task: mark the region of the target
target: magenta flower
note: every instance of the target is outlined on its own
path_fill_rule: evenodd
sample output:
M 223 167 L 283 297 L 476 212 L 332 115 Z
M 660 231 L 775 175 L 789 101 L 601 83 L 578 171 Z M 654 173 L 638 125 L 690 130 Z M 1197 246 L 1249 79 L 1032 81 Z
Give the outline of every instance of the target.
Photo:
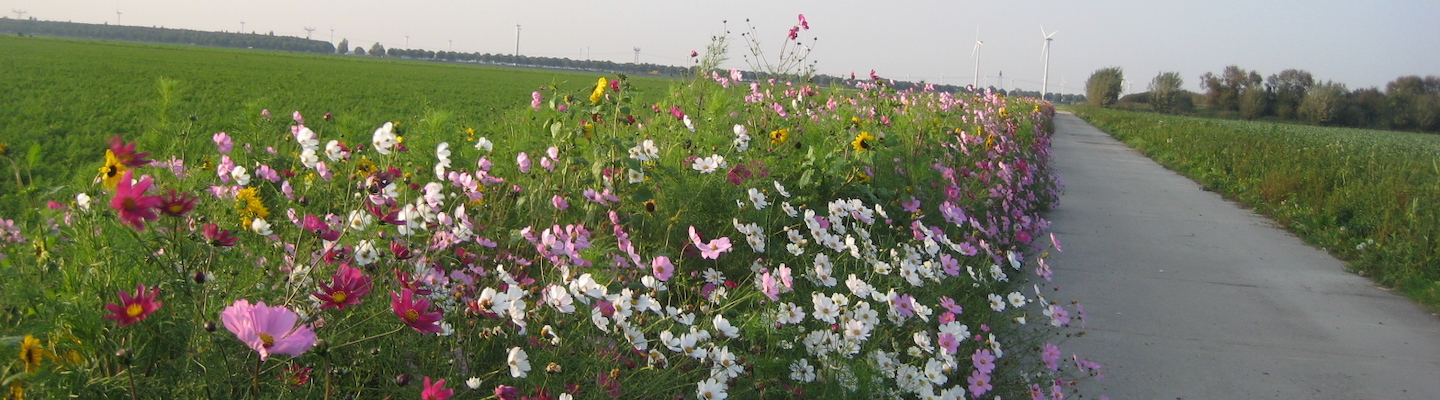
M 452 397 L 454 393 L 454 389 L 448 389 L 444 388 L 446 380 L 442 379 L 439 380 L 432 385 L 430 376 L 425 376 L 423 383 L 423 390 L 421 394 L 421 400 L 446 400 Z
M 534 110 L 538 111 L 540 109 L 543 99 L 541 91 L 533 91 L 532 94 L 532 100 L 531 105 Z
M 227 247 L 234 246 L 237 239 L 231 235 L 230 231 L 220 229 L 218 225 L 213 223 L 206 223 L 203 227 L 202 234 L 212 246 L 221 247 Z
M 958 351 L 959 341 L 952 333 L 939 333 L 937 340 L 937 344 L 945 350 L 946 354 L 954 354 Z
M 120 328 L 143 320 L 161 307 L 162 303 L 156 300 L 158 293 L 158 288 L 151 288 L 146 294 L 146 287 L 142 284 L 137 286 L 133 294 L 122 291 L 116 292 L 121 300 L 119 304 L 107 304 L 105 308 L 113 314 L 103 317 L 117 321 Z
M 116 187 L 116 191 L 110 205 L 116 210 L 122 222 L 130 225 L 140 232 L 146 230 L 143 222 L 158 219 L 156 209 L 164 203 L 161 196 L 148 196 L 144 195 L 153 182 L 149 176 L 142 177 L 140 181 L 132 185 L 133 171 L 127 170 L 121 178 Z
M 409 289 L 403 289 L 401 294 L 392 293 L 392 308 L 396 315 L 400 317 L 404 323 L 421 333 L 436 333 L 442 331 L 438 323 L 442 318 L 442 314 L 438 312 L 428 312 L 432 304 L 425 298 L 414 299 L 415 292 Z
M 320 283 L 321 292 L 311 293 L 316 298 L 322 301 L 321 309 L 331 308 L 342 309 L 346 307 L 361 304 L 360 298 L 370 292 L 372 285 L 372 279 L 366 276 L 358 269 L 342 263 L 333 276 L 331 284 Z
M 666 256 L 658 256 L 652 260 L 651 264 L 652 268 L 652 272 L 656 279 L 662 281 L 668 281 L 673 275 L 675 268 L 670 259 Z
M 801 28 L 805 30 L 809 30 L 808 20 L 806 18 L 803 14 L 799 14 L 798 17 Z
M 153 161 L 147 159 L 148 153 L 137 153 L 135 150 L 137 143 L 125 143 L 121 137 L 117 135 L 109 139 L 110 150 L 121 163 L 128 167 L 138 167 L 148 165 Z
M 689 231 L 689 235 L 693 243 L 701 252 L 701 258 L 716 259 L 722 254 L 731 250 L 732 246 L 728 237 L 722 237 L 706 242 L 702 241 L 694 226 L 690 226 Z
M 240 299 L 223 311 L 221 317 L 225 327 L 251 348 L 259 353 L 261 361 L 265 360 L 272 354 L 286 354 L 297 357 L 312 348 L 316 340 L 314 332 L 306 325 L 297 325 L 299 315 L 283 306 L 267 306 L 263 301 L 252 305 L 246 300 Z

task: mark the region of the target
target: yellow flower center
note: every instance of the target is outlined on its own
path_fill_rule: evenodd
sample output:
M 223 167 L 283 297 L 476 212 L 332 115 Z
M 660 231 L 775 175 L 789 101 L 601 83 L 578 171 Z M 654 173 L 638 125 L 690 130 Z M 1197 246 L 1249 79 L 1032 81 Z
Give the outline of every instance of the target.
M 140 304 L 136 303 L 132 303 L 126 307 L 126 314 L 132 318 L 136 318 L 140 316 L 143 312 L 143 308 Z
M 409 322 L 414 322 L 418 321 L 419 313 L 415 310 L 411 309 L 406 311 L 405 314 L 404 319 Z
M 268 348 L 274 345 L 275 339 L 273 336 L 267 333 L 258 333 L 259 338 L 262 342 L 263 347 Z
M 333 302 L 338 303 L 342 303 L 346 300 L 348 296 L 347 296 L 346 292 L 341 291 L 337 291 L 331 295 Z

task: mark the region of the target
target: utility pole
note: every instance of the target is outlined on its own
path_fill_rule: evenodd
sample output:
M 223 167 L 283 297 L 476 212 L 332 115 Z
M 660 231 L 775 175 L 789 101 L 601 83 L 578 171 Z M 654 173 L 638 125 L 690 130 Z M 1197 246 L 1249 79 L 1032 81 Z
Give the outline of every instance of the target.
M 313 33 L 316 29 L 317 28 L 309 27 L 304 27 L 303 29 L 307 31 L 307 40 L 310 40 Z
M 520 45 L 520 37 L 521 25 L 516 23 L 516 44 L 514 53 L 512 58 L 515 65 L 519 64 L 518 60 Z
M 639 63 L 639 56 L 641 49 L 640 47 L 635 47 L 633 48 L 634 54 L 634 64 L 638 65 Z

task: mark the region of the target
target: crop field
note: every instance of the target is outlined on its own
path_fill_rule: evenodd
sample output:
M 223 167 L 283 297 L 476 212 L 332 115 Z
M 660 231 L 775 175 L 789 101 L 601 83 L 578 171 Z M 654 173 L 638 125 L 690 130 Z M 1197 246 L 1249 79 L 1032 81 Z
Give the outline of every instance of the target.
M 21 179 L 36 190 L 88 182 L 94 171 L 61 167 L 87 165 L 104 155 L 93 150 L 116 134 L 155 150 L 180 150 L 179 144 L 201 140 L 216 132 L 256 127 L 263 109 L 282 114 L 305 109 L 317 120 L 329 112 L 341 133 L 359 138 L 384 121 L 377 116 L 404 123 L 437 118 L 456 133 L 466 128 L 485 129 L 485 121 L 542 86 L 576 82 L 591 82 L 599 75 L 537 70 L 508 69 L 466 65 L 194 47 L 5 36 L 0 37 L 0 93 L 5 93 L 0 105 L 0 141 L 19 164 Z M 20 210 L 17 198 L 4 196 L 19 190 L 9 164 L 0 178 L 0 210 Z M 659 96 L 673 81 L 637 78 L 630 82 L 644 96 Z M 26 162 L 27 152 L 37 145 L 33 168 Z
M 1076 114 L 1168 167 L 1226 196 L 1242 202 L 1271 217 L 1315 245 L 1350 263 L 1350 268 L 1387 286 L 1395 287 L 1433 309 L 1440 309 L 1440 207 L 1440 135 L 1196 118 L 1077 107 Z
M 1103 367 L 1062 348 L 1085 327 L 1084 307 L 1053 285 L 1046 257 L 1060 248 L 1041 215 L 1059 196 L 1059 180 L 1048 159 L 1054 109 L 1049 104 L 997 95 L 959 96 L 927 90 L 896 90 L 882 81 L 856 81 L 851 88 L 822 88 L 800 81 L 742 82 L 739 70 L 676 81 L 240 51 L 0 37 L 4 89 L 5 190 L 13 208 L 0 211 L 0 376 L 9 397 L 281 399 L 409 398 L 588 399 L 641 398 L 1004 398 L 1078 396 L 1077 381 L 1103 376 Z

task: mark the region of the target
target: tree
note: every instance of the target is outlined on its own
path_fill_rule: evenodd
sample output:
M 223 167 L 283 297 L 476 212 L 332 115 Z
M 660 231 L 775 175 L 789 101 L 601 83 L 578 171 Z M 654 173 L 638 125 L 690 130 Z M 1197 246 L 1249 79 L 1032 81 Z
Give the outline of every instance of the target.
M 353 53 L 359 56 L 363 56 L 366 55 L 366 51 L 362 47 L 358 46 L 354 49 Z
M 1120 67 L 1106 67 L 1098 70 L 1092 74 L 1090 78 L 1086 81 L 1086 96 L 1090 105 L 1099 106 L 1107 106 L 1115 103 L 1119 96 L 1124 78 L 1123 71 Z
M 1341 111 L 1347 109 L 1346 98 L 1348 91 L 1344 84 L 1330 81 L 1313 86 L 1299 108 L 1299 113 L 1312 123 L 1323 125 L 1332 125 L 1338 123 Z
M 338 53 L 343 55 L 349 52 L 349 44 L 348 39 L 342 39 L 342 41 L 338 43 L 337 49 Z
M 1297 119 L 1299 106 L 1308 91 L 1314 84 L 1314 79 L 1308 71 L 1293 69 L 1286 69 L 1267 78 L 1266 84 L 1273 95 L 1273 113 L 1283 119 Z
M 1148 88 L 1150 92 L 1149 100 L 1152 107 L 1155 111 L 1166 112 L 1174 112 L 1181 111 L 1182 98 L 1185 105 L 1189 104 L 1188 94 L 1183 89 L 1183 80 L 1178 72 L 1161 72 L 1151 81 Z
M 1206 90 L 1205 97 L 1207 104 L 1219 110 L 1239 111 L 1241 95 L 1247 88 L 1258 87 L 1262 81 L 1260 75 L 1256 72 L 1244 70 L 1233 64 L 1225 68 L 1221 75 L 1217 76 L 1212 73 L 1207 73 L 1201 76 L 1201 84 Z
M 1256 83 L 1246 85 L 1241 92 L 1239 110 L 1242 116 L 1247 119 L 1255 119 L 1265 115 L 1269 112 L 1272 101 L 1271 93 L 1264 86 Z M 1257 77 L 1259 74 L 1252 73 Z
M 380 43 L 376 42 L 371 47 L 368 54 L 378 57 L 384 57 L 386 54 L 386 50 Z

